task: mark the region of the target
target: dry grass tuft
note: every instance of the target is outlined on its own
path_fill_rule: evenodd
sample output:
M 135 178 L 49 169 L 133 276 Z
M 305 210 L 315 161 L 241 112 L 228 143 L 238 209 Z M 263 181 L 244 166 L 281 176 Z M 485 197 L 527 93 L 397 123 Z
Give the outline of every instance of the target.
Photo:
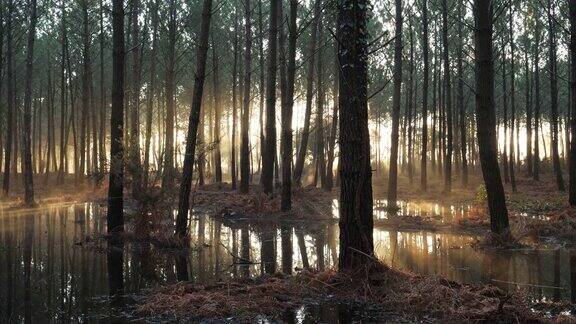
M 358 301 L 378 306 L 382 309 L 412 316 L 433 318 L 446 321 L 522 322 L 537 322 L 544 321 L 540 315 L 532 312 L 528 303 L 517 295 L 507 293 L 493 286 L 478 286 L 464 285 L 434 276 L 419 276 L 393 270 L 376 260 L 355 271 L 339 272 L 332 270 L 319 273 L 304 271 L 292 277 L 268 276 L 253 280 L 233 280 L 210 286 L 201 286 L 185 283 L 181 283 L 161 288 L 153 292 L 138 308 L 138 312 L 147 315 L 170 314 L 180 317 L 193 317 L 199 319 L 215 319 L 227 317 L 233 317 L 241 321 L 250 321 L 261 315 L 275 318 L 287 310 L 302 304 L 302 299 L 307 297 L 317 299 L 330 295 L 341 301 Z

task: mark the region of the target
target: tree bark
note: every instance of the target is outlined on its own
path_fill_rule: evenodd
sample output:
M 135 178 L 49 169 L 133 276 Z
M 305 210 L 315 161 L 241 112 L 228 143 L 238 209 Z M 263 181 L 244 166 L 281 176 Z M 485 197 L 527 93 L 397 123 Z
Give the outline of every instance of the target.
M 343 0 L 338 9 L 338 38 L 340 46 L 339 52 L 340 88 L 339 106 L 340 110 L 340 158 L 341 176 L 340 215 L 339 227 L 340 231 L 340 245 L 339 270 L 347 270 L 360 267 L 370 261 L 374 254 L 373 233 L 372 176 L 370 161 L 370 142 L 368 126 L 368 97 L 367 93 L 368 83 L 368 9 L 369 5 L 367 0 Z M 401 7 L 401 1 L 397 0 L 397 6 Z M 399 21 L 401 27 L 401 15 Z
M 515 93 L 515 61 L 514 57 L 515 53 L 514 43 L 513 20 L 513 5 L 511 5 L 510 10 L 509 20 L 510 34 L 510 50 L 511 88 L 510 96 L 511 100 L 511 106 L 510 131 L 511 129 L 510 144 L 509 167 L 511 187 L 513 192 L 516 192 L 516 180 L 514 168 L 515 162 L 515 148 L 514 131 L 516 114 Z
M 4 195 L 7 196 L 9 192 L 10 186 L 11 159 L 13 144 L 13 122 L 15 90 L 15 83 L 13 65 L 13 25 L 14 5 L 13 0 L 9 0 L 8 4 L 8 13 L 6 25 L 7 35 L 7 47 L 6 51 L 7 61 L 7 105 L 6 128 L 5 160 L 4 165 L 3 188 Z
M 140 104 L 141 72 L 141 60 L 140 56 L 141 50 L 141 43 L 138 19 L 140 3 L 140 0 L 131 0 L 132 42 L 132 79 L 131 98 L 130 123 L 129 153 L 130 161 L 130 172 L 132 176 L 132 196 L 137 198 L 142 188 L 142 174 L 143 170 L 140 155 L 141 155 L 140 138 L 140 120 L 139 116 Z
M 444 190 L 446 194 L 450 193 L 452 185 L 452 155 L 453 149 L 452 102 L 450 67 L 449 58 L 448 26 L 448 7 L 447 0 L 443 0 L 442 4 L 443 6 L 442 16 L 443 24 L 443 42 L 444 48 L 443 52 L 444 60 L 444 80 L 445 84 L 446 122 L 447 133 L 446 142 L 446 149 L 444 163 Z
M 496 134 L 496 119 L 494 103 L 494 71 L 492 39 L 493 35 L 493 1 L 474 0 L 474 15 L 475 27 L 474 31 L 475 41 L 476 94 L 476 106 L 477 134 L 483 177 L 487 192 L 490 215 L 491 229 L 494 234 L 508 236 L 510 231 L 504 191 L 498 166 Z
M 169 0 L 168 40 L 166 76 L 166 87 L 165 91 L 166 99 L 165 138 L 162 189 L 166 192 L 170 192 L 174 187 L 174 179 L 175 175 L 174 164 L 174 138 L 175 100 L 174 96 L 175 88 L 175 52 L 177 28 L 176 23 L 176 7 L 175 0 Z
M 180 187 L 178 213 L 176 221 L 176 234 L 181 240 L 187 235 L 188 216 L 190 200 L 190 195 L 192 183 L 192 175 L 196 144 L 196 140 L 201 110 L 207 57 L 211 15 L 212 15 L 212 0 L 204 0 L 203 5 L 200 35 L 198 44 L 198 48 L 194 86 L 191 110 L 187 137 L 182 179 Z
M 550 123 L 552 154 L 552 162 L 556 180 L 557 187 L 559 191 L 564 191 L 565 187 L 560 162 L 558 150 L 558 136 L 559 132 L 558 127 L 558 95 L 557 74 L 556 41 L 556 34 L 554 26 L 555 23 L 551 6 L 552 0 L 548 0 L 548 15 L 549 33 L 549 56 L 550 90 L 551 101 L 550 112 Z
M 112 93 L 111 128 L 110 169 L 108 196 L 107 229 L 109 234 L 123 232 L 124 228 L 123 203 L 124 157 L 123 139 L 124 115 L 124 85 L 125 63 L 124 19 L 124 0 L 113 0 L 112 18 L 113 30 L 113 60 Z
M 241 177 L 240 190 L 243 193 L 249 193 L 250 173 L 249 122 L 250 110 L 251 68 L 251 52 L 252 42 L 250 0 L 245 0 L 245 51 L 246 51 L 244 59 L 243 106 L 241 118 L 241 152 L 240 179 Z M 277 46 L 276 38 L 271 38 L 270 51 Z M 271 18 L 277 16 L 277 11 L 272 11 Z M 272 85 L 268 84 L 275 92 L 275 85 L 273 81 Z M 270 174 L 270 187 L 272 184 L 272 174 Z M 272 73 L 275 79 L 275 68 Z M 271 165 L 270 173 L 273 169 L 273 165 Z M 271 10 L 278 10 L 272 7 Z M 270 118 L 269 114 L 266 118 Z M 271 122 L 275 122 L 274 118 Z M 272 158 L 271 163 L 274 163 Z
M 390 161 L 388 183 L 388 209 L 393 210 L 397 209 L 398 156 L 399 129 L 400 115 L 401 85 L 402 87 L 402 25 L 403 21 L 402 10 L 402 0 L 395 0 L 396 7 L 395 22 L 395 39 L 394 62 L 394 74 L 393 72 L 394 85 L 392 103 L 392 121 L 391 140 Z
M 314 20 L 311 27 L 312 27 L 307 56 L 308 64 L 306 75 L 306 102 L 304 122 L 299 149 L 294 169 L 294 174 L 293 179 L 297 186 L 302 186 L 302 175 L 306 156 L 308 149 L 308 142 L 310 130 L 310 125 L 312 106 L 314 95 L 313 89 L 314 85 L 314 75 L 315 59 L 317 43 L 318 25 L 321 12 L 321 0 L 315 0 L 314 7 Z
M 212 43 L 213 55 L 213 84 L 214 106 L 214 138 L 213 140 L 215 144 L 214 151 L 214 169 L 215 167 L 214 179 L 216 183 L 221 183 L 222 181 L 221 143 L 221 134 L 220 130 L 221 126 L 221 115 L 220 92 L 219 64 L 219 60 L 217 50 L 217 46 L 215 42 Z
M 428 98 L 429 76 L 429 55 L 428 32 L 428 0 L 422 0 L 422 26 L 423 30 L 422 39 L 422 54 L 424 63 L 423 72 L 423 84 L 422 91 L 423 89 L 422 102 L 422 129 L 421 152 L 421 161 L 420 165 L 421 173 L 421 179 L 420 186 L 422 191 L 427 191 L 427 165 L 428 143 Z
M 31 140 L 32 98 L 33 94 L 32 93 L 33 65 L 34 59 L 34 45 L 36 36 L 37 14 L 37 0 L 31 0 L 31 7 L 30 22 L 28 32 L 26 62 L 25 95 L 24 104 L 23 127 L 23 137 L 22 141 L 23 145 L 23 171 L 24 187 L 25 191 L 24 198 L 24 202 L 26 206 L 31 206 L 35 205 L 33 179 L 33 167 L 32 163 Z
M 281 151 L 282 163 L 281 167 L 282 171 L 282 188 L 281 211 L 289 211 L 291 207 L 292 175 L 291 168 L 292 170 L 293 143 L 292 124 L 294 96 L 296 65 L 297 23 L 297 18 L 298 0 L 290 0 L 289 5 L 288 30 L 288 42 L 286 72 L 286 86 L 283 90 L 282 115 L 282 128 Z
M 570 130 L 572 139 L 570 143 L 570 159 L 569 168 L 570 172 L 569 195 L 569 202 L 571 206 L 576 206 L 576 0 L 570 0 L 569 3 L 570 39 L 570 60 L 571 78 L 570 82 L 571 92 L 571 117 L 570 124 L 571 130 Z
M 274 170 L 274 164 L 276 153 L 276 119 L 275 114 L 276 92 L 277 51 L 278 17 L 277 13 L 280 0 L 270 0 L 270 14 L 268 47 L 269 51 L 268 56 L 266 95 L 266 133 L 265 138 L 266 144 L 262 172 L 262 183 L 264 193 L 269 194 L 273 193 L 274 186 L 273 182 Z M 245 91 L 245 96 L 244 100 L 246 105 L 247 100 Z M 249 70 L 247 67 L 247 76 Z M 245 89 L 247 85 L 245 84 Z

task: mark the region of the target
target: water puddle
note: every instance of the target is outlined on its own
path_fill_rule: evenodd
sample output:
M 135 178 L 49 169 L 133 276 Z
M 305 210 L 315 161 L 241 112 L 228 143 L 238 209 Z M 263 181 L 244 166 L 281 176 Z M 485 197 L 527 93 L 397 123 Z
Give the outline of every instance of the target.
M 191 221 L 191 243 L 194 248 L 184 253 L 167 252 L 147 244 L 126 243 L 123 249 L 117 249 L 110 252 L 76 244 L 105 231 L 105 214 L 97 204 L 80 204 L 70 206 L 52 207 L 30 214 L 0 213 L 0 323 L 20 322 L 29 320 L 33 322 L 83 322 L 100 321 L 109 322 L 126 316 L 125 304 L 133 303 L 139 291 L 162 284 L 186 280 L 201 284 L 208 284 L 221 279 L 252 276 L 280 271 L 290 273 L 306 268 L 327 269 L 337 264 L 338 248 L 338 225 L 333 223 L 287 224 L 263 228 L 232 222 L 222 222 L 203 215 L 195 215 Z M 373 232 L 377 256 L 395 268 L 422 274 L 436 274 L 464 283 L 490 283 L 505 289 L 523 289 L 535 300 L 576 301 L 576 251 L 565 248 L 549 250 L 521 250 L 502 253 L 485 253 L 471 248 L 469 244 L 477 238 L 472 236 L 421 232 L 405 232 L 377 229 Z M 306 322 L 310 319 L 334 320 L 351 314 L 336 306 L 327 307 L 309 306 L 295 310 L 287 315 L 296 322 Z M 400 205 L 409 213 L 427 213 L 424 207 L 407 203 Z M 449 213 L 458 215 L 463 210 L 449 208 Z M 441 214 L 442 210 L 434 205 L 433 211 Z

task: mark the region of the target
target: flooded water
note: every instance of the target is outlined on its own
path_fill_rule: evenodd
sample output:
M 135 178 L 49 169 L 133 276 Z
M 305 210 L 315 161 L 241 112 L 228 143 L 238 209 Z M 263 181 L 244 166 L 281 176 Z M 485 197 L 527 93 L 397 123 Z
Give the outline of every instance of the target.
M 194 216 L 191 221 L 193 249 L 185 253 L 166 252 L 147 244 L 126 243 L 123 249 L 106 250 L 90 244 L 89 238 L 105 232 L 105 212 L 96 204 L 79 204 L 47 208 L 39 212 L 29 213 L 0 212 L 0 323 L 25 322 L 110 322 L 127 316 L 124 305 L 133 303 L 139 291 L 162 284 L 185 280 L 205 284 L 226 278 L 254 276 L 264 273 L 284 272 L 291 273 L 304 268 L 325 269 L 337 265 L 338 245 L 338 226 L 335 222 L 310 225 L 300 223 L 261 228 L 227 221 L 223 223 L 201 214 Z M 506 289 L 522 289 L 527 291 L 534 300 L 557 300 L 576 301 L 576 252 L 566 248 L 554 249 L 509 251 L 505 253 L 484 253 L 471 248 L 470 244 L 475 238 L 471 236 L 420 232 L 403 232 L 375 229 L 374 234 L 377 256 L 388 264 L 396 268 L 423 274 L 436 274 L 464 283 L 491 283 Z M 297 309 L 291 315 L 298 322 L 321 316 L 334 319 L 343 314 L 334 306 L 332 310 L 308 308 Z M 85 242 L 82 247 L 77 242 Z

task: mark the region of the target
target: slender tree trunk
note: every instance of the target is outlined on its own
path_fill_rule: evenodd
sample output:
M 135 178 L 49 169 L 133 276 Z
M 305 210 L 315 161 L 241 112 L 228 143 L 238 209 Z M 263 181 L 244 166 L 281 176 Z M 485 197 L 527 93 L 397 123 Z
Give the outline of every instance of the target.
M 249 193 L 250 173 L 249 123 L 250 109 L 251 69 L 251 50 L 252 44 L 250 0 L 245 0 L 245 51 L 246 51 L 244 59 L 243 106 L 241 118 L 241 152 L 240 179 L 241 177 L 240 190 L 243 193 Z M 269 40 L 273 43 L 270 45 L 270 51 L 277 46 L 276 38 L 271 36 Z M 271 19 L 276 19 L 272 17 L 277 17 L 277 9 L 272 8 Z M 270 186 L 272 186 L 272 174 L 270 173 Z M 268 70 L 275 77 L 275 70 Z M 273 118 L 272 123 L 276 120 L 268 114 L 266 118 Z M 274 81 L 270 86 L 275 91 Z M 273 170 L 273 165 L 270 165 L 270 172 Z M 273 163 L 273 158 L 270 162 Z
M 7 105 L 6 128 L 5 161 L 4 165 L 3 188 L 4 195 L 7 196 L 9 192 L 10 186 L 11 156 L 13 145 L 13 126 L 14 120 L 13 116 L 14 112 L 15 85 L 13 65 L 13 25 L 14 5 L 13 0 L 9 0 L 8 5 L 8 13 L 6 25 L 7 35 L 7 55 Z
M 421 180 L 420 184 L 422 192 L 427 190 L 427 165 L 428 143 L 428 98 L 429 76 L 429 59 L 428 28 L 428 0 L 422 0 L 422 26 L 423 30 L 422 39 L 422 55 L 424 67 L 423 70 L 423 85 L 422 89 L 423 93 L 422 98 L 422 129 L 421 152 L 421 161 L 420 165 L 421 171 Z
M 23 174 L 25 194 L 24 197 L 24 202 L 26 206 L 30 206 L 35 205 L 33 179 L 33 171 L 31 145 L 32 145 L 31 140 L 32 96 L 33 63 L 34 61 L 34 44 L 36 36 L 37 14 L 37 0 L 31 0 L 31 7 L 30 22 L 28 32 L 26 63 L 25 95 L 24 104 L 23 127 L 23 137 L 22 141 L 23 145 Z
M 397 208 L 398 154 L 399 131 L 400 113 L 401 88 L 402 82 L 402 25 L 403 21 L 402 10 L 402 0 L 395 0 L 396 7 L 395 22 L 395 40 L 394 63 L 394 74 L 393 72 L 394 83 L 392 109 L 392 122 L 391 139 L 390 162 L 388 184 L 388 207 L 391 211 Z M 342 114 L 341 119 L 345 118 Z
M 58 172 L 57 183 L 61 185 L 64 184 L 65 179 L 66 163 L 67 140 L 66 136 L 67 134 L 66 115 L 67 101 L 66 66 L 66 52 L 67 48 L 66 43 L 67 43 L 66 26 L 66 15 L 64 3 L 64 0 L 62 0 L 61 7 L 61 50 L 60 89 L 60 127 L 59 162 L 59 168 Z
M 443 24 L 443 41 L 444 49 L 443 53 L 444 59 L 444 74 L 446 106 L 446 126 L 447 130 L 445 159 L 444 160 L 444 183 L 445 187 L 444 190 L 446 194 L 450 193 L 452 184 L 452 162 L 453 142 L 452 109 L 451 86 L 450 66 L 449 59 L 448 27 L 448 21 L 447 17 L 448 13 L 448 7 L 447 0 L 442 0 L 443 10 L 442 14 Z
M 310 123 L 314 93 L 314 73 L 315 59 L 317 43 L 318 27 L 321 11 L 321 0 L 315 0 L 314 7 L 314 20 L 311 27 L 312 28 L 310 40 L 308 47 L 307 59 L 309 60 L 306 75 L 306 102 L 304 124 L 301 137 L 300 146 L 297 157 L 294 172 L 294 180 L 297 186 L 302 186 L 302 175 L 306 156 L 308 149 L 308 142 L 310 130 Z
M 559 191 L 564 191 L 565 187 L 560 162 L 558 150 L 558 136 L 559 132 L 558 127 L 558 95 L 556 49 L 556 35 L 554 25 L 555 24 L 551 6 L 552 0 L 548 0 L 549 45 L 549 60 L 550 82 L 551 103 L 550 110 L 551 143 L 552 149 L 552 162 L 556 180 L 557 187 Z
M 123 204 L 124 152 L 123 144 L 124 110 L 124 84 L 125 62 L 124 23 L 124 0 L 113 0 L 112 16 L 113 32 L 113 60 L 112 93 L 111 128 L 110 169 L 108 196 L 107 227 L 108 233 L 116 233 L 123 232 L 124 227 Z
M 197 56 L 196 69 L 192 102 L 186 146 L 181 185 L 180 188 L 178 213 L 176 221 L 176 235 L 182 239 L 186 236 L 187 232 L 189 206 L 190 195 L 192 183 L 192 175 L 195 152 L 196 140 L 202 102 L 207 57 L 211 15 L 212 15 L 212 0 L 204 0 L 203 5 L 201 25 Z
M 162 188 L 166 192 L 170 192 L 174 187 L 174 179 L 175 175 L 174 164 L 174 138 L 175 100 L 174 96 L 175 88 L 175 52 L 177 28 L 176 23 L 176 5 L 175 0 L 170 0 L 169 5 L 168 40 L 166 76 L 166 107 L 165 130 L 165 141 Z
M 539 145 L 540 137 L 539 139 L 540 127 L 540 102 L 541 104 L 540 95 L 540 80 L 539 76 L 540 66 L 539 68 L 540 48 L 539 44 L 540 42 L 540 20 L 536 18 L 535 29 L 534 54 L 534 75 L 535 93 L 534 116 L 534 145 L 533 168 L 533 176 L 534 180 L 539 181 L 539 164 L 540 160 Z
M 494 234 L 508 236 L 510 231 L 504 191 L 497 160 L 496 126 L 496 119 L 494 103 L 494 70 L 492 41 L 493 33 L 493 1 L 474 0 L 474 15 L 475 27 L 474 31 L 475 41 L 476 92 L 476 113 L 477 125 L 482 125 L 477 130 L 478 143 L 480 151 L 480 159 L 485 186 L 487 191 L 490 214 L 491 229 Z
M 142 188 L 142 172 L 143 172 L 141 160 L 140 135 L 140 116 L 139 112 L 140 108 L 141 69 L 141 47 L 140 30 L 138 21 L 140 0 L 131 0 L 132 50 L 132 75 L 131 79 L 132 84 L 131 88 L 132 92 L 130 115 L 130 132 L 129 143 L 130 171 L 132 178 L 132 196 L 137 198 Z
M 288 41 L 286 75 L 286 86 L 283 90 L 282 117 L 282 137 L 281 141 L 282 171 L 282 188 L 281 211 L 289 211 L 291 207 L 292 174 L 291 174 L 293 150 L 292 126 L 296 65 L 297 25 L 297 18 L 298 0 L 289 0 L 289 6 L 288 31 Z
M 338 128 L 338 96 L 339 80 L 338 61 L 338 48 L 339 46 L 336 42 L 335 47 L 336 52 L 334 56 L 335 60 L 334 66 L 336 67 L 335 72 L 333 87 L 333 102 L 332 117 L 330 134 L 328 146 L 328 154 L 326 172 L 326 180 L 327 182 L 326 189 L 331 190 L 334 185 L 334 180 L 333 167 L 335 156 L 335 151 L 336 139 Z M 377 138 L 380 138 L 379 134 Z M 337 24 L 337 19 L 335 21 Z
M 159 0 L 153 0 L 151 12 L 152 20 L 152 40 L 150 56 L 150 78 L 148 90 L 148 98 L 146 113 L 146 122 L 144 156 L 144 183 L 148 183 L 149 179 L 150 165 L 150 152 L 152 132 L 153 111 L 154 105 L 154 100 L 156 93 L 156 70 L 158 47 L 158 24 L 159 19 L 158 15 L 159 5 Z
M 106 136 L 105 132 L 106 126 L 106 121 L 107 105 L 105 85 L 105 77 L 104 73 L 105 67 L 104 59 L 105 43 L 104 20 L 104 11 L 103 0 L 100 0 L 99 8 L 100 30 L 99 36 L 100 48 L 100 102 L 99 131 L 98 144 L 99 166 L 99 171 L 103 178 L 106 166 L 105 140 Z
M 214 141 L 215 145 L 214 152 L 214 166 L 215 170 L 214 179 L 216 183 L 222 183 L 222 174 L 221 151 L 221 134 L 220 130 L 221 126 L 221 117 L 220 94 L 219 64 L 216 44 L 214 41 L 212 45 L 213 51 L 213 74 L 214 116 Z
M 572 140 L 570 143 L 570 159 L 569 168 L 570 172 L 569 195 L 569 202 L 571 206 L 576 206 L 576 0 L 570 0 L 569 5 L 570 37 L 570 62 L 571 78 L 570 82 L 571 94 L 571 112 L 570 129 Z
M 272 194 L 273 190 L 273 185 L 274 165 L 276 153 L 276 121 L 275 114 L 276 92 L 277 51 L 278 17 L 277 13 L 280 0 L 270 0 L 270 18 L 268 47 L 269 51 L 268 55 L 266 95 L 266 133 L 265 137 L 266 145 L 262 171 L 262 178 L 263 191 L 268 194 Z M 246 98 L 247 94 L 245 90 L 244 96 L 245 105 L 249 98 Z M 249 69 L 246 67 L 248 77 Z M 245 89 L 247 86 L 245 83 Z
M 457 92 L 457 98 L 460 116 L 460 143 L 462 167 L 461 169 L 462 173 L 462 184 L 465 188 L 468 184 L 468 168 L 467 145 L 467 138 L 466 133 L 467 129 L 466 106 L 467 106 L 464 102 L 464 93 L 463 88 L 464 84 L 463 65 L 463 59 L 462 57 L 464 50 L 463 28 L 461 23 L 457 23 L 458 29 L 459 48 L 457 58 L 458 81 Z M 464 5 L 463 0 L 459 0 L 458 5 L 458 10 L 460 18 L 464 16 Z
M 237 132 L 237 106 L 238 102 L 237 97 L 238 66 L 239 52 L 239 25 L 237 21 L 235 24 L 234 49 L 234 54 L 232 74 L 232 126 L 231 145 L 230 143 L 231 150 L 231 154 L 230 158 L 231 164 L 231 183 L 232 189 L 235 190 L 237 185 L 237 172 L 236 160 L 237 156 L 236 149 L 237 140 L 236 136 Z
M 513 9 L 511 4 L 509 19 L 510 29 L 510 53 L 511 85 L 511 89 L 510 96 L 511 102 L 510 131 L 511 129 L 510 144 L 509 167 L 511 187 L 513 192 L 516 192 L 516 180 L 514 168 L 515 162 L 515 148 L 514 131 L 516 114 L 515 93 L 515 61 L 514 57 L 515 53 L 514 44 L 513 21 Z

